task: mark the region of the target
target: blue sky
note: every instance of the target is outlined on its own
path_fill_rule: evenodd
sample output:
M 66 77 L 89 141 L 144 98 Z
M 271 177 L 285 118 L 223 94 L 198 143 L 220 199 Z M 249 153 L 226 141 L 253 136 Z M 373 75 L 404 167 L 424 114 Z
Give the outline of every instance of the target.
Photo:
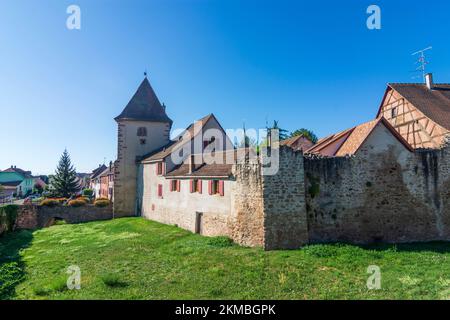
M 245 121 L 247 127 L 259 128 L 276 119 L 282 127 L 291 131 L 304 126 L 323 136 L 369 120 L 375 116 L 387 82 L 418 82 L 413 79 L 414 59 L 410 53 L 432 44 L 429 69 L 433 71 L 437 82 L 450 82 L 449 1 L 340 1 L 262 1 L 232 0 L 212 1 L 200 0 L 116 1 L 52 0 L 28 1 L 16 0 L 2 3 L 0 14 L 0 104 L 1 126 L 0 169 L 13 165 L 42 174 L 52 173 L 63 150 L 67 148 L 78 171 L 89 172 L 99 164 L 116 157 L 116 124 L 112 118 L 120 113 L 142 80 L 144 70 L 148 71 L 150 81 L 174 122 L 174 128 L 184 127 L 194 120 L 213 112 L 226 128 L 238 128 Z M 379 5 L 382 11 L 382 30 L 369 30 L 366 26 L 366 8 L 373 3 Z M 67 30 L 66 25 L 66 9 L 72 3 L 81 7 L 81 30 Z

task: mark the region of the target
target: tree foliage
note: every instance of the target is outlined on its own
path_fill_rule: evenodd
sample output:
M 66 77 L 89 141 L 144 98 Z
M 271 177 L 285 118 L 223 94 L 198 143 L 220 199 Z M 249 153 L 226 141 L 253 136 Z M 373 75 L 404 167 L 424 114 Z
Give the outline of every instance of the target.
M 75 169 L 71 163 L 70 157 L 66 149 L 64 151 L 61 157 L 54 176 L 52 180 L 52 189 L 56 196 L 63 197 L 69 197 L 73 194 L 79 190 L 76 173 Z
M 315 144 L 318 140 L 318 138 L 314 132 L 310 130 L 303 128 L 296 130 L 295 131 L 291 133 L 290 137 L 294 137 L 297 136 L 302 135 L 307 138 L 312 142 Z

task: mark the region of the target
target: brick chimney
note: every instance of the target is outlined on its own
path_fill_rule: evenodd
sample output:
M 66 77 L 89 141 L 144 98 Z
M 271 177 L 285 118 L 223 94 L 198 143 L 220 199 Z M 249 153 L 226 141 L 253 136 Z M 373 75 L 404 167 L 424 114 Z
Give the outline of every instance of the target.
M 426 85 L 429 90 L 433 90 L 434 85 L 433 81 L 433 77 L 432 73 L 427 73 L 425 77 L 426 81 Z

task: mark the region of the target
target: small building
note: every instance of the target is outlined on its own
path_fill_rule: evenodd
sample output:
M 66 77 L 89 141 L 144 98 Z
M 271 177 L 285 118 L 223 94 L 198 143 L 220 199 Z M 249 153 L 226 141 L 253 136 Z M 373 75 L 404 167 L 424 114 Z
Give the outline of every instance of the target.
M 0 172 L 0 184 L 10 186 L 8 187 L 15 186 L 16 188 L 16 196 L 22 197 L 32 192 L 36 184 L 37 184 L 43 188 L 47 184 L 38 176 L 32 176 L 31 171 L 26 171 L 16 167 L 17 166 L 12 166 L 7 169 Z
M 100 182 L 99 175 L 108 168 L 103 164 L 97 167 L 97 168 L 93 170 L 89 177 L 89 188 L 93 190 L 93 194 L 94 198 L 98 198 L 100 195 Z
M 391 124 L 404 138 L 415 149 L 437 149 L 443 146 L 445 142 L 445 138 L 450 132 L 450 84 L 434 84 L 432 75 L 428 73 L 426 84 L 398 83 L 390 83 L 387 87 L 376 117 L 385 117 Z
M 113 198 L 114 178 L 114 165 L 112 161 L 111 161 L 108 167 L 102 172 L 100 174 L 97 179 L 98 180 L 99 180 L 100 187 L 99 188 L 99 192 L 97 197 L 102 197 L 107 198 L 111 201 L 113 202 Z
M 411 152 L 412 148 L 408 143 L 392 126 L 387 120 L 382 117 L 371 121 L 343 131 L 329 136 L 319 140 L 317 144 L 305 151 L 305 154 L 316 155 L 327 157 L 342 157 L 354 155 L 361 151 L 372 152 L 387 152 L 390 148 L 394 148 L 399 146 Z

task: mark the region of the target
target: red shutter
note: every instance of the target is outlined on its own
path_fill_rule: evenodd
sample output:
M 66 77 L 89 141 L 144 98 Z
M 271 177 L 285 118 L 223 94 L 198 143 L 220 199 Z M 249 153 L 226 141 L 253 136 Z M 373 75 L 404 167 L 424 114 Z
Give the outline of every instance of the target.
M 221 180 L 219 182 L 219 192 L 220 196 L 224 196 L 224 182 L 225 181 Z
M 158 186 L 158 196 L 162 198 L 163 196 L 163 187 L 160 183 Z
M 181 192 L 180 191 L 181 180 L 177 180 L 177 192 Z
M 190 180 L 190 193 L 193 193 L 194 191 L 194 181 L 192 180 Z
M 212 191 L 213 187 L 213 180 L 208 180 L 208 194 L 211 195 L 212 195 L 213 189 Z
M 198 193 L 202 194 L 202 180 L 198 179 L 200 180 L 197 180 L 197 187 Z
M 156 169 L 156 175 L 159 175 L 159 163 L 156 163 L 156 167 L 155 165 Z
M 172 180 L 170 182 L 170 191 L 173 192 L 174 190 L 174 182 L 176 181 Z

